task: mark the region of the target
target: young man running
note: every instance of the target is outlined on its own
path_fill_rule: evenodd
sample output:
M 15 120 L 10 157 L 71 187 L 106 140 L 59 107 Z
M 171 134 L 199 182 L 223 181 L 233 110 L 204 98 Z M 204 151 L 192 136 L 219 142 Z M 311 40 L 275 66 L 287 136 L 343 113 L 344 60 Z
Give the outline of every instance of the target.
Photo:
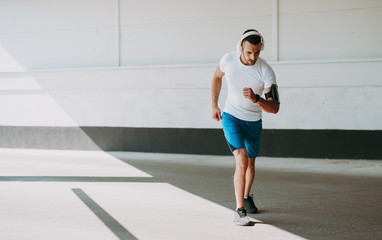
M 253 201 L 253 197 L 250 192 L 255 175 L 255 159 L 258 153 L 260 147 L 262 132 L 262 110 L 276 114 L 279 110 L 279 101 L 275 75 L 272 69 L 263 59 L 259 57 L 260 53 L 264 48 L 264 42 L 263 38 L 259 32 L 252 29 L 245 31 L 238 43 L 236 52 L 231 52 L 226 54 L 222 57 L 214 75 L 211 88 L 212 92 L 212 118 L 218 121 L 222 120 L 223 129 L 228 145 L 234 156 L 236 161 L 236 166 L 234 176 L 234 183 L 236 203 L 236 208 L 234 214 L 234 222 L 238 225 L 248 225 L 250 222 L 246 213 L 257 213 L 257 209 Z M 221 89 L 223 75 L 227 81 L 228 93 L 223 115 L 218 105 L 218 101 Z M 264 91 L 265 99 L 261 97 Z

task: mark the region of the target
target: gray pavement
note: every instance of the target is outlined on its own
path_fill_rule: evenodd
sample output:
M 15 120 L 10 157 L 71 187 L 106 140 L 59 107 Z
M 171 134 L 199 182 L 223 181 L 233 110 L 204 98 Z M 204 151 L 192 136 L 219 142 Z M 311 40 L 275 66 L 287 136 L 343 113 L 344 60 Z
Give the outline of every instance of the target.
M 234 161 L 232 156 L 210 156 L 120 152 L 0 149 L 0 190 L 3 194 L 0 198 L 0 239 L 90 239 L 95 240 L 108 239 L 382 239 L 382 160 L 344 160 L 273 158 L 259 157 L 256 161 L 256 176 L 253 191 L 260 213 L 251 215 L 252 225 L 247 227 L 237 227 L 232 223 L 234 205 L 233 181 Z
M 343 160 L 276 158 L 259 157 L 256 161 L 256 175 L 253 190 L 260 213 L 249 216 L 308 239 L 382 239 L 382 160 Z M 173 185 L 230 209 L 234 209 L 233 180 L 234 161 L 233 157 L 221 156 L 208 156 L 156 154 L 110 153 L 120 159 L 152 175 L 159 181 L 167 182 Z

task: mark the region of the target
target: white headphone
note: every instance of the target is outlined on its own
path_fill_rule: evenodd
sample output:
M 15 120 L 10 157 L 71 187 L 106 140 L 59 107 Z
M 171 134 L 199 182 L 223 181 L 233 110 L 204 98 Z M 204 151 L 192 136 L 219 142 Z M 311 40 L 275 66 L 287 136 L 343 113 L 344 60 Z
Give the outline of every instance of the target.
M 261 41 L 261 46 L 260 51 L 263 51 L 264 49 L 264 41 L 262 36 L 259 32 L 255 31 L 250 31 L 246 33 L 242 35 L 242 36 L 239 41 L 237 45 L 237 51 L 240 52 L 242 51 L 242 41 L 249 36 L 255 35 L 260 37 Z

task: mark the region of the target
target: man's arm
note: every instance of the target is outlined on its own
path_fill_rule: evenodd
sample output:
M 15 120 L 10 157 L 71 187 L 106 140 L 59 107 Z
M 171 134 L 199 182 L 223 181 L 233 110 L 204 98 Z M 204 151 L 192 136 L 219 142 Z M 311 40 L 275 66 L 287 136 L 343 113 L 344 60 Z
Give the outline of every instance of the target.
M 212 118 L 216 120 L 216 121 L 220 121 L 221 119 L 221 112 L 219 107 L 218 106 L 218 102 L 221 89 L 222 85 L 222 79 L 224 75 L 224 72 L 221 71 L 219 66 L 218 66 L 215 72 L 213 77 L 211 89 L 212 101 Z
M 280 104 L 275 102 L 271 97 L 267 99 L 264 99 L 260 97 L 257 103 L 261 109 L 267 112 L 276 114 L 279 110 Z M 251 88 L 244 88 L 243 91 L 243 95 L 251 101 L 254 102 L 256 99 L 256 95 Z M 267 93 L 271 91 L 271 88 L 266 88 L 263 93 Z

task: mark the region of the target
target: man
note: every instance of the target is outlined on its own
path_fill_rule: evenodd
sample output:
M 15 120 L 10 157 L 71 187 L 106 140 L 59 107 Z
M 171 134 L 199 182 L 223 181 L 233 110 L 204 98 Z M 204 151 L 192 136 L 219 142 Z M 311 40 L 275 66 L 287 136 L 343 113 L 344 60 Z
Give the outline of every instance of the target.
M 227 53 L 222 57 L 214 75 L 211 88 L 212 92 L 212 118 L 218 121 L 222 120 L 223 131 L 229 147 L 235 157 L 236 165 L 234 176 L 234 183 L 236 203 L 236 208 L 234 214 L 234 222 L 238 225 L 248 225 L 250 222 L 246 213 L 257 213 L 257 209 L 253 201 L 253 197 L 250 192 L 255 175 L 255 159 L 259 151 L 262 133 L 262 110 L 276 114 L 279 110 L 279 102 L 275 75 L 272 69 L 263 59 L 259 57 L 260 53 L 264 48 L 264 42 L 260 33 L 255 30 L 251 29 L 245 31 L 238 43 L 236 52 Z M 227 81 L 228 93 L 223 115 L 218 105 L 218 101 L 221 89 L 223 75 Z M 265 92 L 265 99 L 260 96 Z

